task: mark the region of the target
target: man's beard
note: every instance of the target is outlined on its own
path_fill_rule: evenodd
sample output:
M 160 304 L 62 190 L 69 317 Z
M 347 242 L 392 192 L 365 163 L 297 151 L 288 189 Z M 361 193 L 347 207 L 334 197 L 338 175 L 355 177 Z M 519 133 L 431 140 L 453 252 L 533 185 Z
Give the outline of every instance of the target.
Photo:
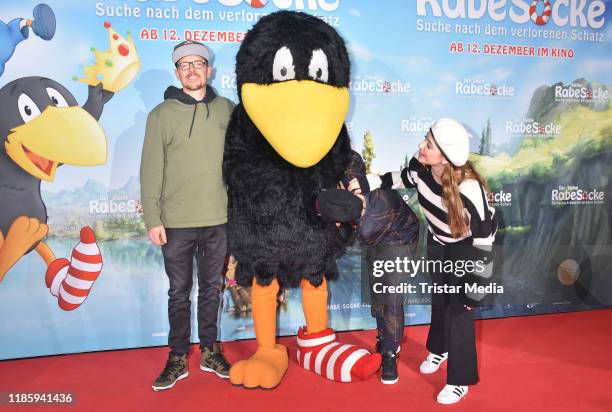
M 183 86 L 186 90 L 195 91 L 203 89 L 205 87 L 204 83 L 200 81 L 197 85 L 186 83 L 188 84 L 183 85 Z
M 183 85 L 183 86 L 186 90 L 195 91 L 203 89 L 205 86 L 203 79 L 200 77 L 195 81 L 190 81 L 188 78 Z

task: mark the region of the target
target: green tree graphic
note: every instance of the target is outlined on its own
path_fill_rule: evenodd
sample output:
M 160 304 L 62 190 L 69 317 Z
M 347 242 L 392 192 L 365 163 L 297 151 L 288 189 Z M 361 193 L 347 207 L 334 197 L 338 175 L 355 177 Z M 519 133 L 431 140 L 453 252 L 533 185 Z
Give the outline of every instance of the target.
M 373 138 L 369 130 L 365 132 L 364 139 L 362 154 L 362 157 L 364 161 L 366 169 L 366 173 L 369 174 L 371 173 L 371 167 L 373 160 L 376 156 L 374 151 L 374 147 Z

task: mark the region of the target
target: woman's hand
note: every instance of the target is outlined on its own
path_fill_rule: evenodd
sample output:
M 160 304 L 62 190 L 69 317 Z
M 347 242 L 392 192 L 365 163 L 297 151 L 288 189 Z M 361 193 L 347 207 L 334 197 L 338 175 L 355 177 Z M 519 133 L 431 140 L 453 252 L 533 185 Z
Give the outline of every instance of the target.
M 235 274 L 237 263 L 237 262 L 233 255 L 229 255 L 228 263 L 225 276 L 230 282 L 235 280 Z

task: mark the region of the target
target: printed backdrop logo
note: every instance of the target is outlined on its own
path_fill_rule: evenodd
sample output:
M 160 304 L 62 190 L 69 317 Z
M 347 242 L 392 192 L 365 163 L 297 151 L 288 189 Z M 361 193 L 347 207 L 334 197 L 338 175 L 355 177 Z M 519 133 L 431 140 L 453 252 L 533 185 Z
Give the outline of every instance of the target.
M 271 3 L 278 9 L 284 10 L 289 9 L 300 11 L 309 11 L 315 16 L 323 20 L 330 25 L 338 28 L 340 24 L 340 17 L 336 16 L 321 16 L 316 13 L 320 11 L 328 13 L 337 11 L 340 4 L 340 0 L 271 0 L 218 0 L 219 3 L 228 7 L 233 7 L 245 3 L 251 7 L 257 9 L 265 8 L 266 4 Z M 193 0 L 197 3 L 204 4 L 211 0 Z M 272 12 L 275 10 L 271 9 L 267 12 Z
M 265 0 L 217 0 L 222 6 L 233 7 L 244 3 L 254 8 L 263 8 L 269 3 L 273 3 L 278 9 L 285 9 L 294 8 L 298 10 L 307 10 L 314 11 L 321 10 L 327 12 L 336 11 L 339 6 L 340 0 L 329 1 L 327 0 L 271 0 L 273 1 Z M 198 4 L 205 4 L 210 2 L 210 0 L 192 0 Z
M 465 79 L 462 81 L 457 81 L 455 84 L 455 94 L 459 97 L 463 97 L 510 98 L 515 96 L 515 87 L 504 83 L 492 83 L 484 80 L 476 79 Z
M 512 206 L 512 193 L 505 192 L 501 190 L 497 192 L 491 192 L 487 193 L 487 199 L 490 206 L 497 207 L 501 207 Z
M 236 91 L 237 89 L 236 74 L 233 72 L 229 73 L 225 73 L 220 76 L 221 84 L 221 89 L 225 91 Z
M 411 91 L 411 84 L 400 80 L 393 80 L 381 79 L 376 76 L 355 76 L 349 83 L 349 90 L 356 95 L 380 96 L 387 95 L 408 95 Z
M 233 0 L 191 0 L 189 6 L 183 9 L 175 5 L 178 0 L 133 0 L 144 5 L 133 6 L 125 2 L 121 4 L 106 4 L 102 2 L 96 2 L 95 7 L 96 17 L 126 17 L 154 19 L 159 20 L 181 20 L 201 22 L 211 22 L 217 20 L 224 23 L 245 22 L 255 24 L 261 17 L 278 10 L 288 10 L 305 11 L 335 27 L 340 27 L 340 16 L 327 14 L 319 16 L 319 12 L 328 13 L 335 12 L 339 8 L 340 0 Z M 157 40 L 159 36 L 164 40 L 179 41 L 180 34 L 174 29 L 152 29 L 153 33 L 146 31 L 146 35 L 140 35 L 141 40 Z M 214 39 L 195 38 L 193 34 L 185 34 L 182 39 L 210 42 L 218 42 Z M 215 12 L 209 7 L 216 3 L 224 7 Z M 195 32 L 199 33 L 209 31 L 198 28 Z M 235 7 L 241 5 L 247 5 L 250 7 Z M 270 2 L 275 8 L 270 6 Z
M 531 20 L 538 25 L 542 26 L 546 24 L 550 20 L 551 12 L 551 5 L 549 0 L 533 0 L 530 6 L 529 12 Z M 543 9 L 540 14 L 537 9 L 539 2 L 543 3 Z
M 566 85 L 555 85 L 555 101 L 562 102 L 577 102 L 581 103 L 600 102 L 608 102 L 610 97 L 608 89 L 601 87 L 590 87 L 586 85 L 578 83 L 574 83 Z
M 410 136 L 415 137 L 423 137 L 429 130 L 434 120 L 432 117 L 421 117 L 411 116 L 410 118 L 401 120 L 401 132 Z
M 269 0 L 245 0 L 245 2 L 254 8 L 260 8 L 265 6 L 268 1 Z
M 507 121 L 505 125 L 505 133 L 510 136 L 520 136 L 530 138 L 554 138 L 560 136 L 562 129 L 561 125 L 554 122 L 544 123 L 536 121 L 533 119 L 526 118 L 518 120 L 512 121 Z
M 537 0 L 533 1 L 519 0 L 460 0 L 452 2 L 445 0 L 416 0 L 416 8 L 418 16 L 427 16 L 431 13 L 435 17 L 445 17 L 449 19 L 461 19 L 478 20 L 486 16 L 493 21 L 500 22 L 507 19 L 516 24 L 523 24 L 531 22 L 541 26 L 547 24 L 550 20 L 558 27 L 566 27 L 564 26 L 598 29 L 603 28 L 605 21 L 606 3 L 602 0 L 557 0 L 552 3 L 548 0 Z
M 103 196 L 98 199 L 89 201 L 89 213 L 93 215 L 99 215 L 119 217 L 126 217 L 130 215 L 138 215 L 143 213 L 142 206 L 140 200 L 134 199 L 130 199 L 126 196 L 112 196 L 110 198 Z
M 417 31 L 478 35 L 518 38 L 559 40 L 564 41 L 601 42 L 605 41 L 605 30 L 601 30 L 605 24 L 606 3 L 602 0 L 531 0 L 459 0 L 455 1 L 443 0 L 416 0 L 417 15 L 425 17 L 416 19 L 416 27 Z M 475 44 L 471 44 L 468 52 L 477 54 L 481 51 Z M 539 51 L 544 56 L 548 56 L 545 51 Z
M 563 186 L 559 185 L 558 189 L 551 190 L 551 205 L 557 206 L 560 205 L 577 205 L 600 204 L 604 203 L 605 192 L 594 189 L 583 189 L 573 185 Z

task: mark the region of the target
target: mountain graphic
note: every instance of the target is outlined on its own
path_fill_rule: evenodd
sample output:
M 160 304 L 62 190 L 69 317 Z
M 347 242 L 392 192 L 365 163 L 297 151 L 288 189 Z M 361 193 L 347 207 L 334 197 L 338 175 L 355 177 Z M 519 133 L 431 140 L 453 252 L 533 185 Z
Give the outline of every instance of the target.
M 584 88 L 588 91 L 607 90 L 608 96 L 612 96 L 612 87 L 598 82 L 590 82 L 583 78 L 579 78 L 568 84 L 559 81 L 551 86 L 544 85 L 535 90 L 532 96 L 526 117 L 541 122 L 549 122 L 558 119 L 564 113 L 576 107 L 581 106 L 597 112 L 606 112 L 609 108 L 609 99 L 589 99 L 588 97 L 584 99 L 566 99 L 556 96 L 556 91 L 560 89 L 565 90 L 569 88 L 576 90 Z
M 83 226 L 92 226 L 99 238 L 124 238 L 125 232 L 129 232 L 133 236 L 140 236 L 144 230 L 141 213 L 137 210 L 140 204 L 140 186 L 138 178 L 134 176 L 130 176 L 124 185 L 116 189 L 109 189 L 107 185 L 95 180 L 89 180 L 82 186 L 56 193 L 41 191 L 42 197 L 47 207 L 49 230 L 51 236 L 62 237 L 77 237 L 78 233 Z M 122 205 L 120 210 L 118 205 Z

